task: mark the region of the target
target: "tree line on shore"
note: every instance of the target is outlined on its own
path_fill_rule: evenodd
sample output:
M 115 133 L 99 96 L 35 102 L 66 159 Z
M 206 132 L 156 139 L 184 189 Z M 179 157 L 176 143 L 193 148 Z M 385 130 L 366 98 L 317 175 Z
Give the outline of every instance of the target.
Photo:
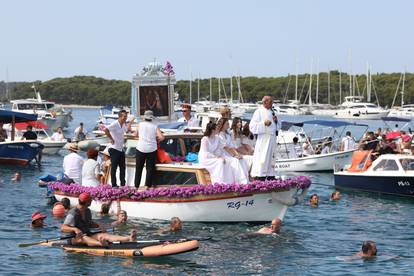
M 194 80 L 191 82 L 192 102 L 203 99 L 209 100 L 211 90 L 212 99 L 217 101 L 219 97 L 219 84 L 220 86 L 220 98 L 231 100 L 230 99 L 232 93 L 234 101 L 239 99 L 239 94 L 244 102 L 255 102 L 259 100 L 265 95 L 270 94 L 277 100 L 284 102 L 295 98 L 296 90 L 298 99 L 301 103 L 309 101 L 309 91 L 311 91 L 312 102 L 316 103 L 316 91 L 318 91 L 318 103 L 324 103 L 339 104 L 345 96 L 350 94 L 350 86 L 356 95 L 367 96 L 367 80 L 366 75 L 355 75 L 352 79 L 348 74 L 337 71 L 319 73 L 319 81 L 316 74 L 312 75 L 312 82 L 310 90 L 310 74 L 300 74 L 297 78 L 293 75 L 278 77 L 246 77 L 218 78 Z M 45 81 L 7 83 L 8 91 L 6 95 L 6 82 L 0 82 L 0 99 L 5 102 L 11 99 L 31 98 L 34 96 L 33 83 L 43 98 L 62 104 L 103 105 L 111 104 L 130 106 L 131 81 L 112 80 L 91 76 L 76 76 L 66 78 L 57 78 Z M 398 84 L 400 92 L 402 88 L 402 73 L 380 73 L 372 75 L 371 101 L 375 103 L 378 98 L 379 105 L 391 107 Z M 414 73 L 407 73 L 405 77 L 404 103 L 414 103 Z M 190 80 L 178 80 L 175 89 L 181 101 L 190 102 Z M 399 92 L 395 100 L 395 106 L 401 102 L 401 96 Z

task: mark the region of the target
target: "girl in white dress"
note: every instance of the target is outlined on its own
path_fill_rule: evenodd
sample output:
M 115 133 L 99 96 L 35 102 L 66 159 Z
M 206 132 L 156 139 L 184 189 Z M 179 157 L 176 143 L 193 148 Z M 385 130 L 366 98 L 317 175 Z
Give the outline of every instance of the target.
M 226 160 L 232 168 L 235 176 L 234 182 L 244 184 L 249 182 L 249 166 L 248 162 L 244 159 L 242 155 L 239 154 L 232 141 L 231 136 L 228 132 L 229 127 L 229 123 L 227 118 L 220 118 L 217 123 L 217 128 L 219 132 L 219 136 L 221 141 L 223 150 L 223 154 Z
M 248 144 L 245 143 L 246 137 L 243 136 L 242 122 L 241 118 L 237 117 L 234 117 L 232 123 L 231 129 L 231 133 L 232 141 L 239 154 L 244 155 L 253 155 L 254 150 L 253 147 Z
M 201 140 L 199 155 L 199 163 L 202 167 L 206 168 L 210 175 L 212 183 L 234 183 L 234 175 L 232 170 L 223 155 L 222 145 L 220 139 L 217 135 L 216 124 L 212 122 L 209 122 L 204 133 L 204 136 Z

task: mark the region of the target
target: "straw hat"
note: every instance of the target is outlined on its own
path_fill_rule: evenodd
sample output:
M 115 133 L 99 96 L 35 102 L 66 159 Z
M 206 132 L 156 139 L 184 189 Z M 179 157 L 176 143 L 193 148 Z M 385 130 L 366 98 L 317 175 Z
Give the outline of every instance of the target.
M 69 143 L 68 148 L 68 150 L 75 152 L 78 152 L 79 150 L 78 145 L 75 143 Z
M 150 110 L 146 110 L 144 113 L 143 118 L 145 120 L 153 120 L 155 118 L 153 113 L 154 112 Z
M 109 149 L 109 147 L 107 147 L 102 151 L 99 152 L 102 154 L 108 156 L 110 156 Z

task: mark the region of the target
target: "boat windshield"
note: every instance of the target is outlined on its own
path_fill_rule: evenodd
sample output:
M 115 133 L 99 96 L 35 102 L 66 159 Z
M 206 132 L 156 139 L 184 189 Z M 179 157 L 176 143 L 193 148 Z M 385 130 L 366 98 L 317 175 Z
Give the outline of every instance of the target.
M 412 158 L 403 158 L 399 160 L 400 163 L 402 167 L 405 171 L 414 171 L 414 159 Z
M 20 110 L 46 110 L 46 108 L 45 104 L 41 103 L 21 103 L 17 105 L 19 111 Z
M 381 160 L 374 168 L 373 171 L 398 171 L 399 169 L 399 168 L 395 160 L 389 159 L 383 159 L 385 160 Z

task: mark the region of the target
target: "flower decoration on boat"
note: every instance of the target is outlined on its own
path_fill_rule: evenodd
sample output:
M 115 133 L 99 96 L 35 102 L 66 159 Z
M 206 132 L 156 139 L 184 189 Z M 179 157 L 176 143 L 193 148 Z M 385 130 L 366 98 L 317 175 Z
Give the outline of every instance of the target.
M 127 186 L 120 187 L 115 189 L 108 185 L 101 185 L 97 187 L 84 187 L 77 183 L 68 185 L 60 182 L 51 182 L 48 185 L 51 190 L 57 190 L 72 195 L 78 195 L 83 192 L 88 192 L 95 200 L 106 201 L 116 200 L 122 198 L 129 198 L 133 200 L 142 200 L 150 198 L 188 198 L 196 196 L 204 196 L 228 193 L 235 193 L 241 195 L 255 193 L 265 193 L 275 191 L 281 191 L 293 188 L 300 188 L 304 189 L 309 187 L 311 183 L 310 178 L 303 176 L 299 176 L 283 180 L 281 179 L 266 181 L 254 181 L 247 184 L 228 184 L 218 183 L 206 185 L 180 186 L 176 185 L 169 187 L 152 189 L 143 191 L 139 191 Z

